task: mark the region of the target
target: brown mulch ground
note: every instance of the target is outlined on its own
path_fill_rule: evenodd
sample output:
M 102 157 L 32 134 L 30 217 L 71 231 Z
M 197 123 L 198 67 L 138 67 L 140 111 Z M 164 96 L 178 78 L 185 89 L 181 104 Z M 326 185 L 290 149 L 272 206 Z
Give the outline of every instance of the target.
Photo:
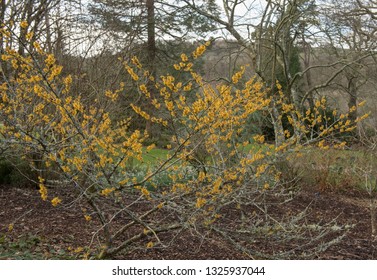
M 54 253 L 63 251 L 67 254 L 62 256 L 74 255 L 75 248 L 89 246 L 96 229 L 95 221 L 86 222 L 81 211 L 82 206 L 77 203 L 73 203 L 60 208 L 51 207 L 51 203 L 42 201 L 37 190 L 29 188 L 22 189 L 0 186 L 0 259 L 25 258 L 32 258 L 37 247 L 42 258 L 54 258 Z M 307 219 L 329 221 L 336 219 L 338 225 L 353 225 L 346 238 L 342 239 L 340 243 L 330 247 L 313 258 L 320 259 L 377 259 L 377 242 L 371 238 L 371 228 L 368 195 L 357 192 L 337 193 L 320 193 L 307 189 L 301 191 L 290 203 L 286 205 L 284 211 L 296 211 L 302 209 L 311 203 L 311 211 Z M 244 259 L 251 258 L 238 250 L 228 241 L 213 233 L 209 236 L 200 236 L 188 231 L 183 231 L 172 240 L 172 236 L 168 234 L 161 234 L 160 239 L 170 240 L 168 248 L 157 248 L 136 250 L 119 258 L 132 259 Z M 260 239 L 249 245 L 251 256 L 253 249 L 265 247 L 268 254 L 269 244 Z M 37 237 L 38 246 L 34 243 L 30 245 L 30 240 L 20 245 L 19 240 L 26 236 Z M 5 245 L 4 236 L 13 249 L 11 250 Z M 31 250 L 28 255 L 22 256 L 22 250 Z M 14 224 L 13 230 L 8 232 L 8 224 Z M 271 248 L 272 251 L 280 248 Z

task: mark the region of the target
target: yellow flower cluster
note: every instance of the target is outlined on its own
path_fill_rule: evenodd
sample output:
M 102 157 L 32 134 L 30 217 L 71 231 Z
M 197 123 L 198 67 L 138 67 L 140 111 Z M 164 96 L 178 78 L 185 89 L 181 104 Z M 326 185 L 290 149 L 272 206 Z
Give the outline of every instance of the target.
M 142 69 L 142 65 L 136 56 L 133 56 L 131 60 L 132 64 L 136 66 L 137 68 Z
M 202 208 L 206 203 L 207 202 L 205 198 L 199 197 L 198 196 L 196 203 L 196 208 Z
M 14 227 L 14 224 L 12 223 L 8 225 L 8 232 L 9 232 L 13 231 Z
M 194 51 L 192 55 L 196 59 L 199 57 L 203 55 L 206 50 L 206 46 L 207 48 L 210 44 L 210 42 L 209 41 L 204 44 L 197 47 L 195 51 Z
M 114 187 L 112 188 L 108 188 L 104 189 L 101 191 L 101 195 L 106 196 L 107 196 L 113 192 L 114 192 L 115 188 Z
M 106 90 L 105 92 L 105 96 L 111 100 L 113 102 L 115 102 L 118 98 L 118 93 L 110 91 L 111 90 Z
M 41 196 L 42 200 L 46 201 L 47 200 L 48 192 L 46 187 L 43 183 L 39 183 L 39 192 Z
M 139 77 L 130 66 L 126 63 L 124 63 L 124 65 L 127 71 L 131 77 L 134 81 L 138 81 L 139 79 Z
M 235 73 L 232 77 L 232 82 L 235 84 L 237 84 L 239 81 L 243 76 L 246 68 L 244 67 L 246 66 L 241 66 L 241 67 L 240 71 Z
M 104 91 L 105 103 L 101 103 L 97 99 L 90 104 L 71 91 L 73 79 L 70 75 L 65 77 L 61 76 L 62 67 L 56 64 L 56 59 L 53 55 L 44 53 L 40 45 L 34 41 L 33 46 L 42 58 L 37 65 L 31 56 L 22 56 L 16 51 L 9 49 L 0 56 L 2 61 L 20 70 L 15 77 L 0 85 L 0 109 L 3 115 L 1 130 L 4 137 L 11 137 L 17 149 L 22 146 L 30 150 L 36 150 L 43 155 L 43 167 L 53 168 L 65 178 L 69 178 L 77 184 L 84 184 L 96 186 L 93 190 L 99 190 L 96 194 L 106 196 L 115 190 L 114 186 L 124 185 L 128 182 L 126 166 L 133 159 L 142 160 L 143 147 L 142 143 L 146 136 L 137 131 L 129 132 L 121 120 L 119 125 L 112 123 L 109 112 L 105 112 L 107 100 L 115 101 L 120 93 L 124 88 L 124 84 L 120 84 L 119 89 L 111 91 Z M 43 200 L 48 200 L 48 191 L 44 179 L 39 178 L 39 193 Z M 105 185 L 102 181 L 103 176 L 112 176 L 117 173 L 116 179 L 112 178 Z M 60 205 L 61 201 L 60 197 L 55 197 L 50 202 L 54 206 Z M 137 66 L 142 67 L 135 57 L 131 62 Z M 153 118 L 153 121 L 166 124 L 161 118 Z M 130 67 L 130 74 L 136 75 Z M 47 143 L 43 150 L 41 143 Z
M 51 201 L 51 204 L 55 207 L 63 201 L 58 197 L 54 197 Z
M 20 27 L 24 29 L 28 27 L 29 25 L 27 21 L 23 21 L 20 23 Z

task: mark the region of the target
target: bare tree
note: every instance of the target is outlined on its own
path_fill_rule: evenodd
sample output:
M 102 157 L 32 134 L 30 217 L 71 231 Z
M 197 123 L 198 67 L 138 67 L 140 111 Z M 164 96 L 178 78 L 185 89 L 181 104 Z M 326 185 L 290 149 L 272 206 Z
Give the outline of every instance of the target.
M 294 104 L 298 110 L 305 111 L 306 106 L 312 109 L 314 105 L 313 98 L 320 90 L 334 86 L 339 86 L 338 79 L 344 79 L 349 83 L 342 87 L 349 93 L 349 108 L 352 108 L 353 120 L 357 118 L 357 111 L 353 110 L 357 103 L 357 96 L 356 92 L 360 85 L 356 78 L 356 73 L 361 73 L 361 66 L 374 55 L 375 33 L 374 11 L 368 3 L 359 3 L 356 10 L 357 2 L 350 1 L 340 5 L 326 1 L 291 0 L 279 1 L 270 0 L 263 4 L 258 4 L 252 1 L 222 1 L 221 13 L 214 13 L 203 8 L 202 1 L 185 0 L 186 5 L 195 12 L 207 17 L 228 33 L 246 50 L 253 61 L 255 71 L 271 90 L 272 97 L 276 92 L 276 78 L 283 85 L 285 93 Z M 279 145 L 284 140 L 283 125 L 278 116 L 276 102 L 272 102 L 271 112 L 275 133 L 276 144 Z M 330 61 L 319 62 L 316 56 L 321 49 L 343 51 L 337 55 L 332 54 Z M 303 56 L 298 67 L 293 67 L 292 63 L 295 58 L 295 52 Z M 330 73 L 324 76 L 323 72 Z
M 325 24 L 321 27 L 327 39 L 331 44 L 328 50 L 331 54 L 333 60 L 339 62 L 337 69 L 342 71 L 342 76 L 336 80 L 337 88 L 348 94 L 348 108 L 352 111 L 350 115 L 352 119 L 357 119 L 357 109 L 358 97 L 362 91 L 362 87 L 368 82 L 367 69 L 374 65 L 374 59 L 376 55 L 377 39 L 376 41 L 377 21 L 371 15 L 360 10 L 359 4 L 354 1 L 338 1 L 334 0 L 324 4 L 321 15 Z

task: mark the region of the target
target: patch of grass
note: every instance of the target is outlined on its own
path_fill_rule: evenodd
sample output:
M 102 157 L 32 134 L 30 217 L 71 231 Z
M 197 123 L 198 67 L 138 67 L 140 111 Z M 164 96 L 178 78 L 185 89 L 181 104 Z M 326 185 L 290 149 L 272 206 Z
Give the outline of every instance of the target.
M 243 152 L 247 153 L 252 152 L 256 152 L 261 151 L 263 152 L 272 151 L 271 147 L 272 146 L 268 144 L 250 143 L 245 146 L 241 148 Z
M 170 154 L 169 150 L 162 149 L 158 148 L 153 149 L 149 151 L 148 152 L 146 148 L 144 148 L 143 153 L 143 163 L 147 165 L 158 163 L 160 161 L 167 159 L 168 155 Z
M 158 148 L 154 148 L 154 149 L 148 151 L 146 147 L 144 147 L 142 153 L 142 159 L 140 162 L 138 159 L 134 158 L 129 159 L 127 165 L 127 169 L 131 171 L 135 169 L 137 169 L 151 167 L 167 159 L 168 156 L 170 152 L 169 150 L 162 149 Z
M 324 150 L 314 147 L 303 149 L 301 157 L 295 157 L 291 160 L 293 165 L 298 169 L 302 180 L 304 184 L 318 187 L 320 191 L 340 191 L 352 188 L 360 190 L 364 190 L 365 186 L 365 176 L 373 176 L 373 174 L 377 174 L 377 156 L 360 149 L 344 149 L 346 150 L 332 149 Z

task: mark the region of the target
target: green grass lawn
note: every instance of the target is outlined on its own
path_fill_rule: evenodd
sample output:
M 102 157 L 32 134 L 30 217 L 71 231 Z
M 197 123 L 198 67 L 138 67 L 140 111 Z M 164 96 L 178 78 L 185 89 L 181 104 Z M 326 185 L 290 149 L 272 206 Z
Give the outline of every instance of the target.
M 143 154 L 142 156 L 143 160 L 143 164 L 150 165 L 157 163 L 160 161 L 167 159 L 167 158 L 170 153 L 170 151 L 165 149 L 155 148 L 149 151 L 148 152 L 146 148 L 143 148 Z

